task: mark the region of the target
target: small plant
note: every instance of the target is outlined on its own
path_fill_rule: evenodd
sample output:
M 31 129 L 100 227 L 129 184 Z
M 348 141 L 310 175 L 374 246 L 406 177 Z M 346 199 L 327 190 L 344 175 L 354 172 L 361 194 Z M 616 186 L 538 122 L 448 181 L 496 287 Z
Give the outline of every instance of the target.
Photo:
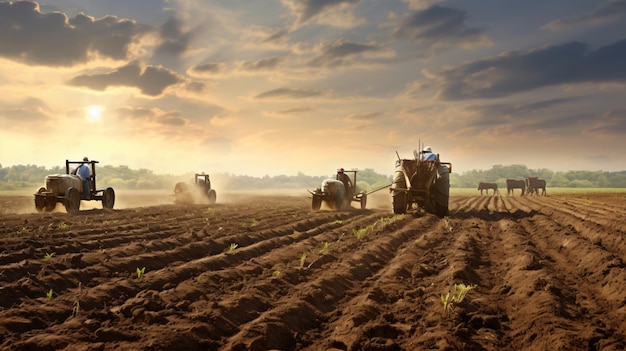
M 51 253 L 46 253 L 44 256 L 44 260 L 48 260 L 52 259 L 52 257 L 56 254 L 53 252 Z
M 141 277 L 145 272 L 145 267 L 141 268 L 140 270 L 140 268 L 136 268 L 137 278 L 141 278 Z
M 46 293 L 46 297 L 49 299 L 51 299 L 53 295 L 53 289 L 51 289 Z
M 293 232 L 294 235 L 300 234 L 301 232 L 297 230 L 294 229 Z
M 305 263 L 306 261 L 307 255 L 306 253 L 302 253 L 300 257 L 300 265 L 299 267 L 300 269 L 304 268 Z
M 251 226 L 255 226 L 259 224 L 259 221 L 254 218 L 252 218 L 252 222 Z
M 326 241 L 326 242 L 323 243 L 322 247 L 319 251 L 320 254 L 324 254 L 328 251 L 330 243 Z
M 469 291 L 477 287 L 477 285 L 467 285 L 460 283 L 462 284 L 455 284 L 454 287 L 455 294 L 454 299 L 455 302 L 460 303 L 463 301 L 468 291 Z
M 467 285 L 460 283 L 462 284 L 455 284 L 453 290 L 452 295 L 449 291 L 446 295 L 441 294 L 441 302 L 443 306 L 443 314 L 446 318 L 453 307 L 453 304 L 462 302 L 469 291 L 477 287 L 477 285 Z
M 76 299 L 73 304 L 72 311 L 72 317 L 77 317 L 80 311 L 80 304 L 78 299 Z
M 450 302 L 450 294 L 449 292 L 445 295 L 442 294 L 440 298 L 443 306 L 443 313 L 444 317 L 447 317 L 450 307 L 451 307 Z
M 339 219 L 336 220 L 332 223 L 335 224 L 339 224 L 339 225 L 343 224 L 343 221 Z
M 353 229 L 353 232 L 356 237 L 360 240 L 361 239 L 363 235 L 365 235 L 369 228 L 370 227 L 364 227 L 366 228 Z
M 63 222 L 62 222 L 57 225 L 57 229 L 64 230 L 68 228 L 68 224 L 67 224 Z
M 22 227 L 17 233 L 18 234 L 26 234 L 30 232 L 30 229 L 26 227 Z
M 238 246 L 239 245 L 235 243 L 231 243 L 228 250 L 229 252 L 233 252 Z
M 277 270 L 273 272 L 273 276 L 275 277 L 279 277 L 281 274 L 282 273 L 278 270 Z

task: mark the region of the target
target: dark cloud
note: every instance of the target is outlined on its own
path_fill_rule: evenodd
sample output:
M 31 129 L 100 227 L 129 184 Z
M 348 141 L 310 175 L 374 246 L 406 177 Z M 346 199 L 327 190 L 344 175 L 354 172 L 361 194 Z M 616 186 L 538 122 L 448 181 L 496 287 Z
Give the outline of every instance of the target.
M 180 127 L 184 126 L 188 124 L 188 120 L 182 116 L 183 115 L 179 112 L 171 112 L 165 114 L 161 116 L 160 115 L 156 122 L 162 125 L 173 127 Z
M 551 22 L 544 26 L 545 29 L 556 30 L 571 26 L 584 25 L 596 25 L 618 21 L 626 18 L 626 0 L 612 0 L 600 5 L 592 11 L 578 16 L 574 16 L 556 20 Z
M 594 116 L 589 113 L 564 113 L 558 109 L 562 106 L 568 107 L 570 104 L 583 100 L 578 97 L 572 97 L 570 98 L 558 98 L 539 101 L 516 105 L 512 104 L 494 104 L 470 106 L 466 108 L 467 111 L 472 112 L 473 116 L 466 121 L 466 125 L 481 130 L 500 126 L 504 126 L 517 132 L 533 132 L 555 130 L 565 131 L 566 130 L 582 130 L 589 127 L 594 122 Z
M 279 63 L 280 63 L 282 59 L 278 57 L 270 57 L 252 61 L 248 61 L 244 62 L 240 65 L 240 69 L 247 71 L 257 71 L 270 70 L 276 68 Z
M 290 31 L 286 28 L 281 28 L 276 30 L 263 40 L 263 42 L 272 42 L 277 41 L 285 37 L 289 32 Z
M 392 38 L 410 40 L 420 44 L 428 46 L 443 45 L 458 45 L 456 44 L 468 45 L 484 43 L 489 40 L 484 35 L 484 29 L 474 28 L 468 28 L 465 23 L 468 14 L 464 11 L 435 5 L 423 10 L 404 15 L 400 19 L 392 33 Z
M 284 0 L 282 1 L 288 4 L 295 10 L 299 23 L 304 23 L 324 12 L 341 8 L 346 6 L 358 4 L 361 0 Z
M 321 97 L 325 95 L 323 92 L 316 90 L 296 89 L 292 88 L 277 88 L 279 89 L 270 90 L 259 94 L 255 96 L 255 99 L 287 98 L 288 99 L 305 99 L 310 98 Z
M 126 117 L 133 119 L 149 119 L 154 118 L 155 114 L 153 110 L 145 108 L 127 107 L 121 107 L 116 109 L 116 112 L 121 116 L 125 118 Z
M 192 41 L 194 35 L 193 31 L 187 30 L 185 29 L 182 21 L 177 16 L 172 16 L 159 28 L 159 32 L 161 43 L 156 49 L 155 54 L 163 54 L 172 55 L 177 57 L 185 53 L 189 49 L 191 39 Z
M 439 72 L 436 79 L 443 87 L 439 93 L 440 98 L 446 100 L 458 100 L 480 98 L 497 98 L 549 86 L 580 83 L 626 82 L 626 39 L 590 52 L 586 43 L 572 42 L 557 46 L 550 46 L 526 52 L 515 51 L 506 53 L 497 57 L 473 62 Z
M 0 109 L 0 120 L 4 119 L 7 120 L 18 123 L 43 122 L 47 120 L 51 117 L 48 106 L 41 100 L 36 98 L 26 98 L 23 102 L 10 106 L 6 106 Z
M 98 19 L 81 14 L 69 19 L 65 14 L 57 12 L 45 14 L 41 12 L 38 3 L 27 1 L 20 1 L 14 3 L 0 2 L 0 56 L 30 64 L 54 66 L 70 66 L 74 64 L 87 62 L 91 54 L 96 54 L 100 56 L 120 60 L 127 58 L 129 45 L 141 34 L 149 29 L 129 20 L 122 19 L 112 16 L 108 16 Z
M 358 55 L 363 55 L 381 53 L 385 51 L 385 48 L 376 43 L 363 44 L 350 42 L 343 40 L 336 40 L 332 41 L 327 41 L 321 44 L 319 48 L 320 54 L 316 57 L 309 61 L 308 65 L 314 67 L 335 67 L 347 65 L 354 63 L 355 57 Z
M 616 110 L 604 114 L 597 119 L 595 126 L 587 130 L 587 132 L 597 134 L 609 135 L 614 136 L 626 136 L 626 110 Z
M 139 63 L 133 62 L 110 73 L 78 76 L 72 79 L 69 83 L 70 85 L 86 87 L 95 90 L 102 91 L 110 87 L 121 86 L 138 88 L 144 95 L 155 96 L 161 95 L 166 88 L 182 81 L 177 74 L 165 68 L 152 66 L 146 66 L 143 70 Z
M 203 75 L 209 73 L 215 74 L 220 73 L 225 71 L 227 67 L 224 63 L 216 62 L 209 62 L 201 64 L 191 67 L 190 72 L 190 73 Z

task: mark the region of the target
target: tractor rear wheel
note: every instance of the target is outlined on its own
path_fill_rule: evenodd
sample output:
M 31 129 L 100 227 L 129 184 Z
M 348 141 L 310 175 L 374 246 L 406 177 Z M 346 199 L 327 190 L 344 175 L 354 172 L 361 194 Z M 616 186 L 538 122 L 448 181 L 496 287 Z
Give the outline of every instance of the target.
M 212 205 L 216 203 L 216 194 L 215 190 L 211 189 L 208 193 L 207 195 L 209 204 Z
M 318 195 L 314 194 L 312 196 L 312 210 L 316 211 L 320 210 L 322 202 L 322 197 Z
M 113 209 L 115 201 L 115 194 L 114 190 L 110 187 L 109 187 L 104 190 L 102 200 L 102 204 L 103 208 L 108 209 Z
M 440 164 L 438 171 L 438 177 L 435 182 L 434 187 L 435 213 L 437 216 L 442 217 L 446 216 L 448 214 L 449 206 L 449 189 L 450 187 L 449 168 Z
M 46 204 L 46 201 L 45 196 L 41 195 L 42 193 L 46 191 L 46 188 L 42 187 L 40 187 L 37 192 L 34 199 L 35 203 L 35 206 L 38 212 L 42 212 Z
M 407 189 L 406 182 L 403 171 L 401 166 L 398 166 L 395 171 L 394 176 L 394 180 L 392 186 L 392 191 L 393 191 L 392 198 L 392 202 L 394 214 L 405 214 L 407 211 L 407 195 L 406 191 L 402 190 L 393 190 L 394 189 Z
M 65 193 L 65 198 L 64 196 L 63 202 L 67 212 L 70 213 L 76 213 L 79 211 L 80 205 L 80 192 L 75 188 L 68 188 Z

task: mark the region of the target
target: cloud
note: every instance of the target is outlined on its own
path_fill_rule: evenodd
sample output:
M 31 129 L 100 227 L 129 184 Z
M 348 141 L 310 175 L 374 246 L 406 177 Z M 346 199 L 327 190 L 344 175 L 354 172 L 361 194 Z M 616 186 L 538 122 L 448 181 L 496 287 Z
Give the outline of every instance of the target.
M 485 29 L 475 28 L 468 28 L 465 23 L 467 17 L 467 13 L 461 10 L 435 5 L 423 10 L 416 11 L 405 15 L 399 18 L 392 32 L 392 37 L 396 39 L 402 39 L 409 40 L 428 47 L 460 45 L 466 47 L 489 45 L 491 42 L 484 34 Z
M 226 72 L 228 67 L 225 63 L 217 62 L 208 62 L 200 64 L 191 67 L 187 72 L 191 76 L 203 77 L 207 77 L 216 76 Z
M 323 41 L 315 50 L 319 54 L 307 63 L 312 67 L 325 67 L 330 68 L 355 64 L 358 56 L 365 58 L 380 56 L 388 56 L 393 55 L 392 51 L 375 42 L 372 42 L 364 44 L 351 42 L 344 40 Z
M 239 64 L 239 69 L 245 71 L 262 71 L 271 70 L 275 69 L 282 60 L 282 58 L 278 57 L 270 57 L 264 58 L 258 60 L 250 61 L 245 61 Z
M 318 90 L 299 89 L 293 88 L 280 88 L 271 90 L 258 94 L 253 98 L 258 99 L 305 99 L 321 97 L 328 95 L 326 93 Z
M 185 29 L 182 20 L 175 16 L 171 16 L 159 29 L 159 34 L 161 42 L 154 52 L 157 54 L 163 54 L 172 55 L 177 57 L 185 53 L 190 47 L 190 42 L 193 38 L 194 34 L 193 31 Z
M 598 25 L 623 20 L 626 16 L 626 0 L 612 0 L 600 5 L 592 11 L 578 16 L 567 17 L 553 21 L 545 25 L 544 28 L 555 31 L 568 27 L 583 25 Z
M 626 136 L 626 110 L 615 110 L 606 113 L 599 117 L 596 121 L 596 125 L 589 129 L 585 131 L 589 133 L 613 136 Z
M 284 4 L 291 8 L 296 15 L 298 24 L 303 24 L 314 18 L 333 11 L 343 10 L 351 6 L 358 4 L 361 0 L 283 0 Z
M 97 19 L 81 14 L 69 19 L 65 14 L 58 12 L 45 14 L 41 12 L 38 4 L 34 2 L 22 1 L 13 3 L 0 2 L 0 56 L 29 64 L 51 66 L 69 66 L 79 63 L 84 63 L 97 56 L 120 60 L 127 59 L 129 46 L 142 34 L 148 31 L 147 27 L 140 25 L 133 21 L 110 16 Z
M 19 125 L 25 124 L 45 122 L 51 119 L 52 115 L 50 110 L 46 103 L 39 99 L 33 97 L 24 99 L 24 101 L 20 103 L 6 104 L 0 105 L 0 116 L 0 120 L 5 120 L 12 121 L 8 125 L 12 127 L 16 127 Z
M 69 82 L 70 85 L 86 87 L 93 90 L 103 91 L 110 87 L 121 86 L 138 88 L 144 95 L 155 96 L 161 95 L 167 87 L 174 85 L 183 81 L 175 72 L 161 67 L 149 66 L 142 68 L 138 62 L 133 62 L 110 73 L 103 74 L 81 75 L 74 78 Z
M 549 46 L 525 52 L 519 51 L 508 52 L 496 57 L 467 63 L 457 67 L 445 69 L 438 73 L 427 73 L 433 81 L 441 87 L 438 97 L 444 100 L 458 100 L 484 98 L 497 98 L 545 87 L 567 84 L 588 83 L 602 83 L 609 82 L 626 83 L 626 39 L 590 52 L 588 45 L 578 42 L 571 42 L 556 46 Z

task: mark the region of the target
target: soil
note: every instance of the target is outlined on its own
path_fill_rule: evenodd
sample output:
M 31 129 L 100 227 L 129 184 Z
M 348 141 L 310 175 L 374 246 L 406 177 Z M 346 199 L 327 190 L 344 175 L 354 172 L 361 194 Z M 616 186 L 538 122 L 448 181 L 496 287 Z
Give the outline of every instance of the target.
M 32 197 L 0 197 L 0 350 L 555 350 L 623 350 L 626 346 L 626 241 L 626 194 L 599 194 L 548 196 L 495 196 L 451 197 L 449 217 L 442 218 L 421 212 L 393 216 L 388 193 L 378 205 L 374 200 L 364 209 L 310 211 L 311 200 L 305 196 L 237 195 L 222 203 L 218 194 L 218 204 L 177 206 L 155 199 L 156 206 L 141 205 L 109 210 L 95 207 L 70 216 L 61 209 L 51 213 L 22 213 L 23 204 L 33 206 Z M 463 300 L 454 286 L 468 288 Z M 447 308 L 442 304 L 449 292 Z

